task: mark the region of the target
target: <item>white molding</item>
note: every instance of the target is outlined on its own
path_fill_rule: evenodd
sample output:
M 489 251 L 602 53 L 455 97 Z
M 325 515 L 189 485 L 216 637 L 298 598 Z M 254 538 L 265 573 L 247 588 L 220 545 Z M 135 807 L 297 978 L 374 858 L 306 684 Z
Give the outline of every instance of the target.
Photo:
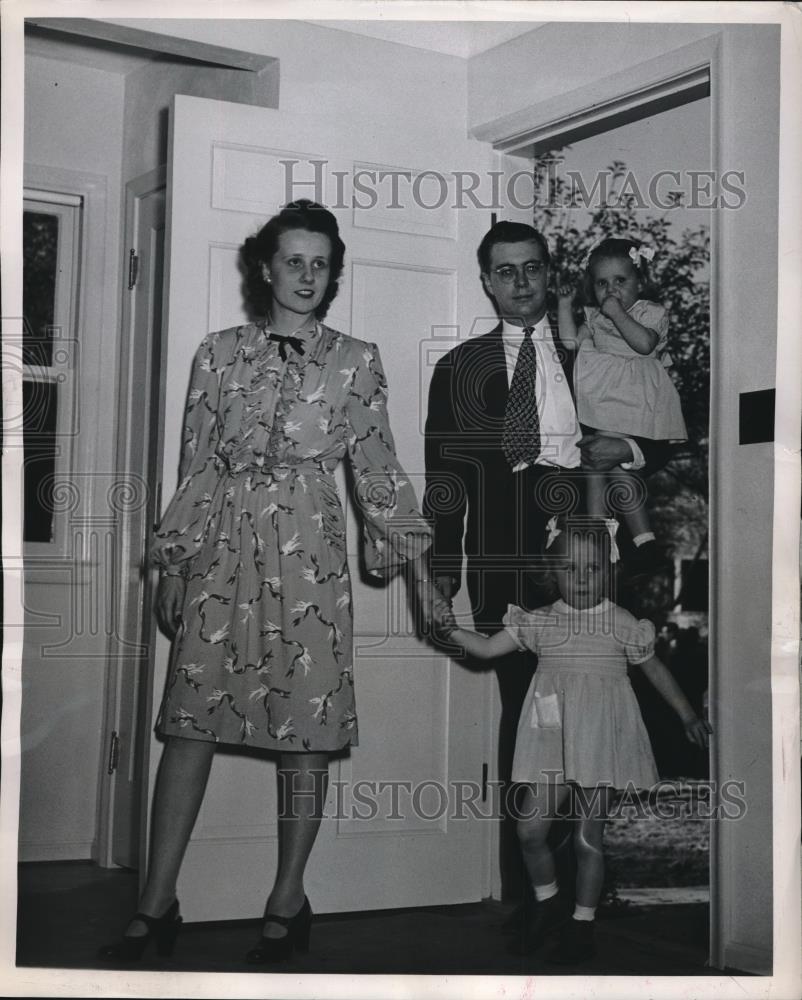
M 78 861 L 95 860 L 95 841 L 56 842 L 36 841 L 20 842 L 18 860 L 21 863 L 63 861 Z
M 277 63 L 276 57 L 225 47 L 95 19 L 74 17 L 66 18 L 26 19 L 30 25 L 61 33 L 77 36 L 81 39 L 96 39 L 144 51 L 150 60 L 155 53 L 187 59 L 191 59 L 258 74 Z
M 533 145 L 548 142 L 555 146 L 569 139 L 602 132 L 623 123 L 627 115 L 642 117 L 645 109 L 653 105 L 656 111 L 699 97 L 709 78 L 709 68 L 719 46 L 719 35 L 713 35 L 597 81 L 473 128 L 470 133 L 474 138 L 491 143 L 496 151 L 531 155 Z
M 760 948 L 745 942 L 729 941 L 724 950 L 724 966 L 729 972 L 740 971 L 758 975 L 772 975 L 772 954 L 770 949 Z

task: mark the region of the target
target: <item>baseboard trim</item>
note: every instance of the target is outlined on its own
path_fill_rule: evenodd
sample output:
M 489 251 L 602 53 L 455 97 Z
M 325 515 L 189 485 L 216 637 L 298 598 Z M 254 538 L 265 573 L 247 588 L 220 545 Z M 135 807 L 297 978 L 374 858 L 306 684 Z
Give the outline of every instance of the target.
M 730 971 L 741 971 L 757 975 L 772 975 L 773 961 L 772 950 L 741 942 L 731 941 L 725 947 L 724 951 L 725 967 Z
M 37 843 L 20 843 L 18 853 L 18 862 L 81 861 L 94 860 L 96 856 L 96 850 L 94 841 L 81 841 L 77 842 Z

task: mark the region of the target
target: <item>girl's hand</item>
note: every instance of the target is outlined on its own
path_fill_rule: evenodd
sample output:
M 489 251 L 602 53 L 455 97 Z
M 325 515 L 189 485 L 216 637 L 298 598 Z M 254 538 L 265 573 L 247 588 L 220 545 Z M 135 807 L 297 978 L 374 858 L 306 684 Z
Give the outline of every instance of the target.
M 618 297 L 614 295 L 608 295 L 603 301 L 600 306 L 600 311 L 608 318 L 614 321 L 618 317 L 625 313 L 625 311 Z
M 574 290 L 572 286 L 565 284 L 559 284 L 557 292 L 560 305 L 569 305 L 572 303 L 574 296 Z
M 182 612 L 185 598 L 186 584 L 183 576 L 162 574 L 159 580 L 156 601 L 156 611 L 158 620 L 164 632 L 172 639 L 177 632 L 182 620 Z
M 701 748 L 707 748 L 709 745 L 709 737 L 713 731 L 709 722 L 695 716 L 684 722 L 685 733 L 688 740 Z
M 442 609 L 438 609 L 438 613 L 435 614 L 435 628 L 442 638 L 448 638 L 454 630 L 458 627 L 454 613 L 449 605 Z

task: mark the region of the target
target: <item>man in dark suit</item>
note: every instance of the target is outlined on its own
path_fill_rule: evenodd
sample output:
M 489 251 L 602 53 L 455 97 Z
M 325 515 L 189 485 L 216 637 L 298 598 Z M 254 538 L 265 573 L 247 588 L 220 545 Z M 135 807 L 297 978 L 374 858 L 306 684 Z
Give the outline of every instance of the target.
M 571 390 L 572 355 L 561 344 L 547 316 L 550 253 L 545 238 L 531 226 L 503 221 L 491 227 L 478 248 L 481 279 L 501 321 L 491 332 L 459 344 L 438 361 L 431 381 L 426 429 L 426 488 L 423 508 L 434 524 L 433 571 L 438 589 L 450 600 L 460 587 L 463 560 L 467 558 L 467 583 L 476 629 L 489 635 L 498 631 L 509 603 L 531 607 L 536 602 L 530 590 L 531 570 L 543 548 L 546 521 L 552 514 L 581 508 L 579 466 L 605 471 L 624 463 L 637 471 L 656 453 L 647 441 L 581 434 Z M 501 783 L 509 781 L 518 717 L 536 663 L 532 655 L 519 653 L 494 661 L 501 695 L 498 772 Z M 526 883 L 514 824 L 502 809 L 501 864 L 503 898 L 519 898 Z

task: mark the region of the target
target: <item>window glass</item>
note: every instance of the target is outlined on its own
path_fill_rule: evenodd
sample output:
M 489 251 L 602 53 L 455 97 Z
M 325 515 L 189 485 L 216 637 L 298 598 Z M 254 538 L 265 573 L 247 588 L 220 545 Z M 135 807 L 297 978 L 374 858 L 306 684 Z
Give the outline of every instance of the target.
M 53 382 L 24 380 L 23 386 L 24 497 L 23 501 L 24 523 L 24 540 L 28 542 L 53 542 L 54 530 L 53 490 L 56 465 L 56 439 L 58 408 L 58 385 Z
M 59 216 L 42 212 L 24 211 L 23 217 L 23 314 L 26 320 L 23 347 L 23 360 L 26 365 L 49 366 L 52 362 L 52 328 L 56 322 L 55 313 L 56 285 L 59 265 L 58 256 Z

